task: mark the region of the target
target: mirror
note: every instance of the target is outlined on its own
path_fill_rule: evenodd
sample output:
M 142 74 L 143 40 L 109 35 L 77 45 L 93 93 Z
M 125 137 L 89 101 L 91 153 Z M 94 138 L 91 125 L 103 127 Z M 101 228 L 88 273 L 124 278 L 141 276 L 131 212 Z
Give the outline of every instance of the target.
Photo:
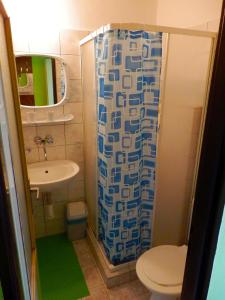
M 20 104 L 23 106 L 33 108 L 54 106 L 62 104 L 66 98 L 67 82 L 66 78 L 65 63 L 60 57 L 43 55 L 36 55 L 30 54 L 28 55 L 22 55 L 16 56 L 16 63 L 18 83 L 18 88 L 20 100 Z

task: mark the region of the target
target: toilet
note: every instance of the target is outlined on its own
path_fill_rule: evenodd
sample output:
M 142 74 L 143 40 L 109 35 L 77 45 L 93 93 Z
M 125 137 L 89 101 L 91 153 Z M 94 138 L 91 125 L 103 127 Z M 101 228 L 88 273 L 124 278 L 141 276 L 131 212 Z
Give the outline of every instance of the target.
M 150 300 L 178 300 L 181 294 L 183 279 L 185 265 L 187 252 L 187 246 L 185 245 L 179 247 L 172 245 L 163 245 L 154 247 L 141 255 L 137 261 L 136 268 L 137 275 L 139 279 L 147 289 L 149 289 L 151 293 Z

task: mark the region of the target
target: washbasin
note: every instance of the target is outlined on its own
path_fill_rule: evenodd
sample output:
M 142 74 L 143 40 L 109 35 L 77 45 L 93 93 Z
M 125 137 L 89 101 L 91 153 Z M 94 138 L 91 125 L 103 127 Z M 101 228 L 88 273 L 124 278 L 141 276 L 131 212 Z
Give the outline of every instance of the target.
M 30 187 L 38 187 L 42 192 L 49 191 L 58 187 L 63 183 L 73 178 L 78 174 L 79 170 L 79 166 L 75 162 L 68 160 L 56 160 L 54 161 L 45 161 L 28 164 L 28 175 L 30 182 Z

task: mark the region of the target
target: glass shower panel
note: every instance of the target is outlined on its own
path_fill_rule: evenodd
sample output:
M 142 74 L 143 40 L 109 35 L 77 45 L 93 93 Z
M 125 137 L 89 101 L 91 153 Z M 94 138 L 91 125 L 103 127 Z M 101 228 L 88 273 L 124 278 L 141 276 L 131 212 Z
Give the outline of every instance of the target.
M 185 243 L 187 232 L 187 225 L 189 221 L 189 212 L 192 199 L 192 190 L 198 143 L 202 117 L 206 108 L 206 95 L 208 84 L 208 74 L 212 52 L 212 39 L 207 37 L 194 36 L 177 34 L 170 34 L 169 36 L 167 61 L 164 88 L 164 95 L 161 100 L 162 107 L 157 166 L 156 176 L 157 188 L 153 239 L 154 245 L 167 244 L 176 244 Z
M 15 237 L 18 256 L 20 269 L 24 292 L 24 299 L 30 299 L 29 282 L 30 277 L 29 270 L 29 266 L 30 258 L 29 253 L 25 252 L 25 243 L 22 225 L 22 216 L 20 208 L 21 199 L 19 198 L 18 189 L 18 184 L 16 187 L 15 172 L 12 157 L 12 149 L 10 143 L 10 134 L 7 120 L 7 116 L 4 103 L 5 99 L 3 91 L 3 82 L 0 69 L 0 155 L 1 159 L 0 163 L 2 164 L 4 174 L 5 188 L 7 192 L 8 196 L 9 205 L 12 215 L 13 224 L 15 233 Z M 31 248 L 30 243 L 28 245 L 30 250 Z

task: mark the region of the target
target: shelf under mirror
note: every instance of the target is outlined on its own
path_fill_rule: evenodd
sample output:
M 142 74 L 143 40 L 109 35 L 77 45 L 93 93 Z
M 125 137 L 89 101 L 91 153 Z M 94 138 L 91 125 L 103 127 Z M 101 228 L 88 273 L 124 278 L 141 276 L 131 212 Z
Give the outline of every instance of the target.
M 63 123 L 72 121 L 74 118 L 75 117 L 71 114 L 65 114 L 67 115 L 63 115 L 53 118 L 55 119 L 51 119 L 51 120 L 47 118 L 38 120 L 23 120 L 22 123 L 25 126 L 38 125 L 42 125 L 59 124 L 63 124 Z

